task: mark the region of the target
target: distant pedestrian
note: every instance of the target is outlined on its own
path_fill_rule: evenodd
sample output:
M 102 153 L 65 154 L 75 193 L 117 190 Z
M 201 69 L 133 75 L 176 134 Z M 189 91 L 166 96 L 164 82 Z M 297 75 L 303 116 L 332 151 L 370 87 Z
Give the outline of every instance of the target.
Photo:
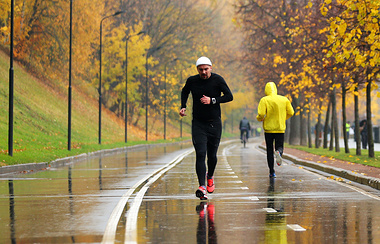
M 258 127 L 256 130 L 256 132 L 257 136 L 261 136 L 261 131 L 262 131 L 261 127 Z
M 347 141 L 349 139 L 350 131 L 351 126 L 349 120 L 346 124 L 346 129 Z
M 362 143 L 362 147 L 363 149 L 367 149 L 368 137 L 367 124 L 367 120 L 365 119 L 361 121 L 360 122 L 359 127 L 361 138 Z
M 263 121 L 263 126 L 265 134 L 266 147 L 267 151 L 267 161 L 269 169 L 270 174 L 269 175 L 270 178 L 276 178 L 274 167 L 274 157 L 273 152 L 276 156 L 276 161 L 279 166 L 282 162 L 282 158 L 284 147 L 283 145 L 284 141 L 284 135 L 286 128 L 286 120 L 290 118 L 294 114 L 294 110 L 289 100 L 285 97 L 277 94 L 277 88 L 275 82 L 268 82 L 265 87 L 265 96 L 260 101 L 258 106 L 258 110 L 257 121 Z M 275 144 L 273 149 L 273 143 Z
M 324 127 L 320 122 L 316 122 L 318 123 L 315 126 L 315 143 L 317 148 L 319 148 L 320 145 L 322 141 L 322 136 L 324 128 Z
M 203 200 L 207 199 L 207 193 L 213 193 L 215 186 L 213 177 L 217 162 L 217 153 L 221 137 L 222 130 L 221 113 L 221 109 L 220 104 L 228 102 L 233 100 L 233 96 L 228 86 L 223 77 L 212 72 L 212 63 L 208 57 L 202 57 L 197 60 L 196 64 L 197 70 L 199 74 L 191 76 L 187 79 L 186 83 L 181 92 L 181 105 L 180 116 L 186 116 L 186 103 L 191 92 L 193 100 L 192 140 L 196 155 L 196 171 L 199 184 L 199 188 L 195 191 L 196 196 Z M 206 175 L 207 177 L 207 192 L 206 191 Z M 206 167 L 206 154 L 207 156 L 207 170 Z

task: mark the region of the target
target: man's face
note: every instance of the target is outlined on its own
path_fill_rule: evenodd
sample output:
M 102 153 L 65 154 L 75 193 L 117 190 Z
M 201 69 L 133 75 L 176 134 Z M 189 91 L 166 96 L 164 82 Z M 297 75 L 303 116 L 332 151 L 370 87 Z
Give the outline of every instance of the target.
M 202 80 L 203 79 L 207 79 L 211 76 L 212 66 L 204 64 L 205 65 L 199 65 L 197 68 L 199 74 Z

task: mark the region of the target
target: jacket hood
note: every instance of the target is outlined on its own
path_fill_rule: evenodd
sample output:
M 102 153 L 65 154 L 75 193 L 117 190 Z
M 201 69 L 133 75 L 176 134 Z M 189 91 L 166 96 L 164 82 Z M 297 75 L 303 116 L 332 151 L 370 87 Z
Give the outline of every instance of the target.
M 273 95 L 277 95 L 277 88 L 275 83 L 273 82 L 268 82 L 265 87 L 265 94 L 266 96 Z

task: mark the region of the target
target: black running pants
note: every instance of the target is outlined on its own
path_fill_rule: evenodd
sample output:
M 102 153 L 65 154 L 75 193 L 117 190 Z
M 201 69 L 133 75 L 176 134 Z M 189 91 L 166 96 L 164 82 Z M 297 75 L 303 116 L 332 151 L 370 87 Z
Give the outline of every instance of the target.
M 208 169 L 208 177 L 213 177 L 217 162 L 217 153 L 221 137 L 222 129 L 222 124 L 220 119 L 206 122 L 193 119 L 192 123 L 192 140 L 196 153 L 196 172 L 198 177 L 198 181 L 200 186 L 205 186 L 206 178 L 206 173 Z M 207 157 L 207 170 L 206 167 L 206 155 Z
M 284 133 L 265 133 L 265 138 L 267 153 L 267 161 L 270 173 L 271 174 L 275 173 L 274 168 L 274 150 L 278 150 L 281 156 L 282 156 L 283 152 L 284 137 Z M 275 146 L 273 147 L 273 142 Z

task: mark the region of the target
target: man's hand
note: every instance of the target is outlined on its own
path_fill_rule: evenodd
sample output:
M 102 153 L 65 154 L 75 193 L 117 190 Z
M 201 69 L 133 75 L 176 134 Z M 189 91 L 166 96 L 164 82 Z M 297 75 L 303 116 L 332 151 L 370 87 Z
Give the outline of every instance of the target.
M 180 116 L 182 117 L 186 116 L 185 111 L 186 113 L 186 108 L 182 108 L 179 113 Z
M 206 104 L 210 104 L 211 98 L 204 95 L 202 95 L 204 96 L 200 99 L 201 103 Z

